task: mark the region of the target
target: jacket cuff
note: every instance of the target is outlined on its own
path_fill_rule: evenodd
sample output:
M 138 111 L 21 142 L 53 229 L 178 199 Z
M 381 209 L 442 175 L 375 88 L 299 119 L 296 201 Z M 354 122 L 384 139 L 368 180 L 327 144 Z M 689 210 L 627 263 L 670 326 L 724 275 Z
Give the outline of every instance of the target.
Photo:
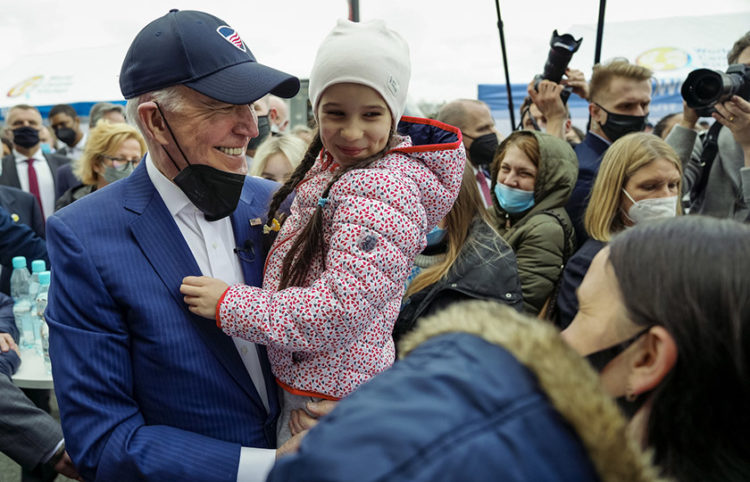
M 215 312 L 215 318 L 217 327 L 220 329 L 222 328 L 220 314 L 221 310 L 221 306 L 228 292 L 231 288 L 231 286 L 230 285 L 223 293 L 220 297 L 216 305 Z

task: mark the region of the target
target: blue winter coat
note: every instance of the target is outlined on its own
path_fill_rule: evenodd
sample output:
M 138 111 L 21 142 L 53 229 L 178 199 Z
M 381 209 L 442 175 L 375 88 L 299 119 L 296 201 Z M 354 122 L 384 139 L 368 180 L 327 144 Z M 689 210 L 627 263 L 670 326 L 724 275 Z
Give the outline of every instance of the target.
M 438 481 L 442 480 L 501 481 L 587 481 L 600 480 L 577 434 L 551 405 L 532 373 L 503 348 L 469 333 L 449 333 L 432 338 L 421 344 L 402 361 L 358 389 L 306 436 L 298 454 L 280 460 L 270 475 L 268 481 Z

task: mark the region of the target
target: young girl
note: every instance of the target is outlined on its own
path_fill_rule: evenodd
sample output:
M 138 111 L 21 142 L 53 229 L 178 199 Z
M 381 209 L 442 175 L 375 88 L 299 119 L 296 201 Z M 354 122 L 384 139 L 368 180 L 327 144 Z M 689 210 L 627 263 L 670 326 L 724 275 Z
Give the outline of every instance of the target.
M 320 129 L 301 164 L 276 194 L 269 209 L 269 227 L 279 225 L 273 216 L 292 190 L 296 193 L 289 215 L 266 259 L 263 288 L 238 285 L 229 287 L 221 281 L 205 277 L 185 277 L 181 290 L 191 311 L 216 322 L 225 333 L 268 346 L 269 358 L 278 383 L 283 388 L 284 408 L 279 425 L 279 445 L 287 438 L 289 413 L 311 398 L 339 399 L 376 374 L 390 366 L 394 360 L 394 346 L 391 333 L 399 311 L 405 283 L 415 257 L 426 245 L 426 233 L 447 214 L 460 188 L 465 156 L 458 129 L 427 119 L 402 118 L 410 73 L 408 46 L 398 34 L 386 28 L 382 21 L 355 23 L 341 20 L 320 46 L 310 77 L 309 95 Z

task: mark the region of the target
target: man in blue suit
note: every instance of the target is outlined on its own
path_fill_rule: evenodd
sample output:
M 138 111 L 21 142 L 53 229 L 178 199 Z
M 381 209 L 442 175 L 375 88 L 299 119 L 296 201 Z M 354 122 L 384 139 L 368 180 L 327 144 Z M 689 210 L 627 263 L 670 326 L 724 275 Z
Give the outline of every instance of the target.
M 589 111 L 591 122 L 589 130 L 582 142 L 574 147 L 579 161 L 579 172 L 577 181 L 566 208 L 575 228 L 577 242 L 580 247 L 588 237 L 583 225 L 583 218 L 588 203 L 588 199 L 604 153 L 612 143 L 626 134 L 644 130 L 651 100 L 651 71 L 644 67 L 629 63 L 626 59 L 618 58 L 607 63 L 595 65 L 589 85 Z
M 202 12 L 174 10 L 147 25 L 134 40 L 124 60 L 120 80 L 129 118 L 137 124 L 147 142 L 149 153 L 130 176 L 92 194 L 59 211 L 48 221 L 47 236 L 53 276 L 47 313 L 50 330 L 50 353 L 67 449 L 84 480 L 190 480 L 213 481 L 263 480 L 274 460 L 275 428 L 278 406 L 275 384 L 264 348 L 224 335 L 216 326 L 189 312 L 178 289 L 184 276 L 201 274 L 218 277 L 229 283 L 261 284 L 264 258 L 262 224 L 275 183 L 246 177 L 245 148 L 258 131 L 252 103 L 269 92 L 287 98 L 299 91 L 299 79 L 257 63 L 239 35 L 222 20 Z

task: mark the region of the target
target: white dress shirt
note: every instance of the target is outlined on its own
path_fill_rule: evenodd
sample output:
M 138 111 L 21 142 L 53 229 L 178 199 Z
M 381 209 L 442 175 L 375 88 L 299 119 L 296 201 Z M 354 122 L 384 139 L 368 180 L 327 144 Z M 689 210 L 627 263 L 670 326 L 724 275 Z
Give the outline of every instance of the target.
M 187 243 L 203 275 L 220 279 L 230 285 L 243 282 L 242 270 L 237 255 L 233 252 L 235 240 L 230 218 L 228 217 L 212 222 L 206 221 L 202 212 L 198 210 L 181 190 L 158 170 L 147 153 L 146 164 L 148 174 Z M 242 447 L 240 457 L 237 480 L 244 482 L 264 481 L 275 460 L 275 450 Z M 265 382 L 256 345 L 240 338 L 233 336 L 233 341 L 267 411 L 269 406 Z M 233 423 L 232 419 L 225 423 Z
M 72 160 L 76 160 L 80 158 L 83 154 L 84 147 L 87 140 L 87 133 L 83 131 L 83 135 L 79 142 L 72 147 L 65 145 L 66 149 L 66 154 L 64 155 Z
M 28 167 L 27 158 L 34 158 L 33 166 L 36 170 L 37 178 L 41 200 L 41 208 L 43 209 L 45 220 L 54 213 L 55 199 L 55 190 L 53 174 L 41 150 L 41 145 L 39 145 L 36 151 L 30 156 L 23 155 L 14 150 L 13 154 L 15 158 L 17 173 L 22 191 L 30 192 L 29 187 Z

